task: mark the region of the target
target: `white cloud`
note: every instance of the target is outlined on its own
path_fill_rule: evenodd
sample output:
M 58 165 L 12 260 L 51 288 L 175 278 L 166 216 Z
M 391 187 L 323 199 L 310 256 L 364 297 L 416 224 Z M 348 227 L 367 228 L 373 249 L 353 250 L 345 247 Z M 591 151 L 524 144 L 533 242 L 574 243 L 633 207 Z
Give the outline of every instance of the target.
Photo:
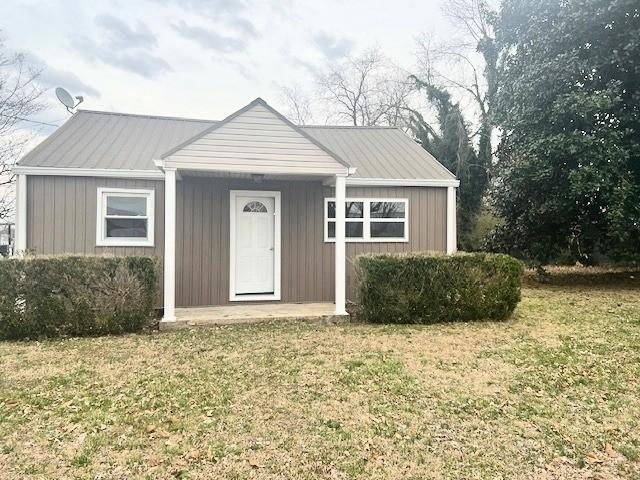
M 100 98 L 100 91 L 82 81 L 75 73 L 65 70 L 53 67 L 33 53 L 29 52 L 26 56 L 27 61 L 40 71 L 40 82 L 43 86 L 52 88 L 59 87 L 65 88 L 75 95 L 85 95 Z
M 98 34 L 97 38 L 88 35 L 72 36 L 71 44 L 83 57 L 91 61 L 98 61 L 149 78 L 154 77 L 161 73 L 171 70 L 169 63 L 161 57 L 153 53 L 153 49 L 157 44 L 156 37 L 143 22 L 138 21 L 135 27 L 130 26 L 120 19 L 109 15 L 98 15 L 94 20 Z
M 150 48 L 154 47 L 158 44 L 156 37 L 143 22 L 138 20 L 135 27 L 131 27 L 122 20 L 111 15 L 102 14 L 95 18 L 95 23 L 104 30 L 109 38 L 108 41 L 109 46 L 113 48 L 123 48 L 128 49 L 133 47 Z
M 195 41 L 204 48 L 214 50 L 220 52 L 236 52 L 246 50 L 248 43 L 245 39 L 238 37 L 227 36 L 219 33 L 212 28 L 206 28 L 189 24 L 182 20 L 172 26 L 182 37 Z
M 332 60 L 338 60 L 348 55 L 354 46 L 354 42 L 347 38 L 339 36 L 335 36 L 323 31 L 313 34 L 313 41 L 327 59 Z

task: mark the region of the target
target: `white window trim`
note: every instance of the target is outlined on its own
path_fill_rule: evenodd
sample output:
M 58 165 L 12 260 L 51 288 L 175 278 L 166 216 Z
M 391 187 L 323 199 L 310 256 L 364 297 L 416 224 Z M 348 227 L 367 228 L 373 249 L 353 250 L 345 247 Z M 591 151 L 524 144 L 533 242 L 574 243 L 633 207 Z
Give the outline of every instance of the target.
M 229 259 L 229 301 L 233 302 L 254 301 L 277 301 L 281 300 L 281 191 L 273 191 L 236 190 L 230 190 L 230 230 Z M 236 205 L 238 196 L 245 197 L 243 196 L 266 198 L 274 198 L 274 292 L 265 294 L 243 294 L 237 295 L 235 291 L 236 263 Z
M 96 229 L 96 246 L 127 247 L 154 247 L 155 213 L 154 209 L 155 203 L 155 193 L 153 189 L 129 189 L 101 187 L 97 189 L 97 206 Z M 106 206 L 107 208 L 106 196 L 111 194 L 118 196 L 141 196 L 146 197 L 147 217 L 147 238 L 118 237 L 106 238 Z
M 345 222 L 357 222 L 361 221 L 363 224 L 363 238 L 345 237 L 346 243 L 407 243 L 409 234 L 409 203 L 407 198 L 356 198 L 348 197 L 345 202 L 363 202 L 363 218 L 345 218 Z M 370 202 L 400 202 L 405 204 L 405 218 L 370 218 Z M 376 222 L 391 222 L 404 223 L 404 237 L 370 237 L 370 224 Z M 328 206 L 329 202 L 335 202 L 335 197 L 328 197 L 324 199 L 324 239 L 325 243 L 335 243 L 335 238 L 328 238 L 328 227 L 329 221 L 336 221 L 328 218 Z

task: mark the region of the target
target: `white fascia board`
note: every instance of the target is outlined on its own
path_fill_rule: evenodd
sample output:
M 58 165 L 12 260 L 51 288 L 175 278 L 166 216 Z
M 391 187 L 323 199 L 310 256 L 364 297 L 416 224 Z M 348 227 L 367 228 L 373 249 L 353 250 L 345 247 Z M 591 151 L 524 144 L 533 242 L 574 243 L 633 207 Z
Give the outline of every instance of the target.
M 372 178 L 346 178 L 347 186 L 414 186 L 437 187 L 459 187 L 460 181 L 456 179 L 394 179 Z
M 460 181 L 456 179 L 396 179 L 374 178 L 359 178 L 347 177 L 346 181 L 346 185 L 351 187 L 358 186 L 378 186 L 382 187 L 386 186 L 405 187 L 415 186 L 434 187 L 459 187 Z M 335 178 L 329 178 L 323 183 L 332 187 L 335 183 Z
M 146 170 L 107 169 L 77 168 L 38 167 L 21 166 L 17 165 L 13 169 L 14 174 L 53 176 L 97 177 L 122 178 L 159 180 L 164 178 L 164 173 L 160 171 Z
M 210 172 L 245 173 L 283 175 L 316 175 L 320 176 L 339 175 L 348 175 L 348 167 L 336 166 L 335 168 L 325 167 L 309 167 L 301 165 L 293 171 L 291 167 L 287 166 L 265 166 L 258 163 L 250 165 L 242 165 L 238 164 L 234 165 L 229 164 L 217 165 L 213 163 L 193 163 L 164 159 L 164 168 L 176 168 L 186 170 Z

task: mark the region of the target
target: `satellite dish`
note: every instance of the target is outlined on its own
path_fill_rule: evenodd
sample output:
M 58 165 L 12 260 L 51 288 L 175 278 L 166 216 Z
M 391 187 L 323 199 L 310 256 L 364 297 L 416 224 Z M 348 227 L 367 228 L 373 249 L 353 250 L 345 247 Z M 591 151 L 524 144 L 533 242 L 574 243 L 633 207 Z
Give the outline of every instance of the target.
M 68 108 L 72 108 L 75 106 L 75 102 L 73 98 L 69 92 L 63 88 L 59 87 L 55 91 L 56 95 L 58 99 L 64 106 Z
M 71 94 L 65 89 L 61 87 L 57 87 L 55 90 L 56 95 L 58 99 L 66 108 L 71 114 L 71 110 L 79 105 L 84 100 L 82 96 L 78 96 L 74 97 L 78 100 L 77 104 Z

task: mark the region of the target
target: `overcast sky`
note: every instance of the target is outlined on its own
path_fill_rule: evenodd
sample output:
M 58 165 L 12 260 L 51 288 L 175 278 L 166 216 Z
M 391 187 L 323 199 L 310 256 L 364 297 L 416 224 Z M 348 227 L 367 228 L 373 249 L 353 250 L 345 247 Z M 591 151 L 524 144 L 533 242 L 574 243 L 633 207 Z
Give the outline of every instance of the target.
M 53 88 L 61 85 L 75 95 L 85 95 L 85 101 L 81 108 L 214 119 L 221 119 L 260 95 L 278 109 L 281 86 L 296 84 L 304 86 L 312 83 L 314 70 L 376 45 L 386 55 L 410 71 L 415 63 L 416 37 L 425 32 L 444 39 L 452 33 L 441 13 L 439 0 L 181 0 L 122 0 L 100 1 L 66 0 L 3 0 L 1 27 L 7 49 L 25 52 L 31 61 L 43 69 L 42 78 L 52 108 L 40 118 L 58 125 L 69 115 L 55 100 Z M 54 128 L 43 128 L 38 134 L 49 134 Z

